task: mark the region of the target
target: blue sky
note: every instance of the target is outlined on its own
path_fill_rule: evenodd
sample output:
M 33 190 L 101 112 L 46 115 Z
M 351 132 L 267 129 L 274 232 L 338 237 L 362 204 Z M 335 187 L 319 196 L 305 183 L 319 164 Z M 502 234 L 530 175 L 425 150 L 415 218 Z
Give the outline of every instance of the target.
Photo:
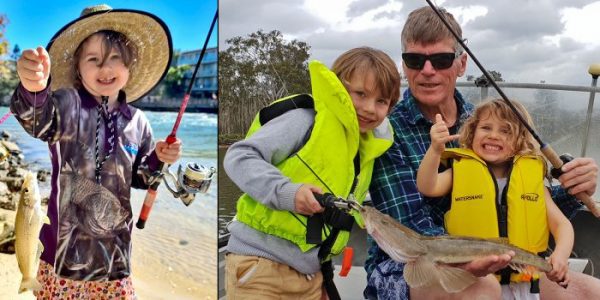
M 155 14 L 165 22 L 169 28 L 172 36 L 174 49 L 184 51 L 200 49 L 203 45 L 217 6 L 217 0 L 149 0 L 145 1 L 139 0 L 77 0 L 41 1 L 37 0 L 15 1 L 2 1 L 0 8 L 0 14 L 4 14 L 8 17 L 9 22 L 5 29 L 5 37 L 9 43 L 9 53 L 17 43 L 21 50 L 47 45 L 51 37 L 62 27 L 79 16 L 83 8 L 102 3 L 107 4 L 114 8 L 121 8 L 141 10 Z M 218 26 L 214 27 L 208 47 L 217 47 Z

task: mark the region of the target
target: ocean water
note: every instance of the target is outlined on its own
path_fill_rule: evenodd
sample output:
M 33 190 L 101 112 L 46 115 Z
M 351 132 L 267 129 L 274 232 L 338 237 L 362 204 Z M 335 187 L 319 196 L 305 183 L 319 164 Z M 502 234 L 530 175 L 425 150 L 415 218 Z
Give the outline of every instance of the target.
M 198 299 L 216 299 L 217 271 L 216 243 L 217 223 L 217 181 L 216 176 L 206 194 L 198 194 L 193 202 L 188 207 L 171 195 L 163 184 L 159 186 L 157 198 L 144 230 L 133 228 L 133 278 L 146 282 L 158 281 L 168 283 L 169 294 L 179 299 L 193 298 Z M 178 166 L 193 162 L 209 167 L 217 167 L 217 115 L 202 113 L 185 113 L 176 135 L 183 143 L 182 156 L 179 162 L 169 168 L 175 174 Z M 46 143 L 33 138 L 25 132 L 12 115 L 0 125 L 0 131 L 9 131 L 12 136 L 11 140 L 17 143 L 22 150 L 26 160 L 32 170 L 43 169 L 50 170 L 50 163 Z M 171 132 L 177 112 L 145 112 L 153 129 L 155 139 L 165 139 Z M 133 222 L 137 221 L 146 191 L 133 189 L 132 195 Z M 0 118 L 8 113 L 8 107 L 0 107 Z M 166 287 L 155 287 L 162 290 Z

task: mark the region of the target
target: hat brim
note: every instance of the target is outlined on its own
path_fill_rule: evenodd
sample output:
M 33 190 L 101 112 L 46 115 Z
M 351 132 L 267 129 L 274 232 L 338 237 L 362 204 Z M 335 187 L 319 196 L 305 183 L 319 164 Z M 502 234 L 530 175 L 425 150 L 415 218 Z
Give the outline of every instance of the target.
M 154 15 L 143 11 L 123 9 L 114 9 L 106 11 L 101 11 L 88 14 L 73 21 L 61 28 L 53 37 L 47 47 L 51 60 L 51 91 L 67 87 L 73 87 L 74 80 L 73 75 L 73 67 L 75 63 L 72 58 L 78 46 L 89 36 L 99 31 L 110 30 L 122 33 L 135 45 L 137 52 L 136 62 L 129 68 L 130 74 L 129 80 L 123 89 L 127 96 L 127 102 L 131 102 L 139 99 L 152 90 L 162 79 L 167 73 L 172 57 L 172 42 L 170 33 L 165 23 Z

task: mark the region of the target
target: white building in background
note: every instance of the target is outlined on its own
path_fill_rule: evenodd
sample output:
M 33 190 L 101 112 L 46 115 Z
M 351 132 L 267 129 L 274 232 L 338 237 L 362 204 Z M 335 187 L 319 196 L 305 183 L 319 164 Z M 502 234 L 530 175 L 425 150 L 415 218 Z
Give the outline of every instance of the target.
M 218 89 L 218 50 L 216 46 L 212 48 L 207 48 L 205 52 L 194 83 L 192 87 L 191 94 L 192 97 L 201 98 L 216 98 Z M 187 51 L 181 53 L 177 61 L 175 62 L 176 66 L 186 65 L 190 65 L 191 69 L 185 74 L 186 81 L 184 85 L 186 90 L 201 52 L 201 48 L 197 50 Z

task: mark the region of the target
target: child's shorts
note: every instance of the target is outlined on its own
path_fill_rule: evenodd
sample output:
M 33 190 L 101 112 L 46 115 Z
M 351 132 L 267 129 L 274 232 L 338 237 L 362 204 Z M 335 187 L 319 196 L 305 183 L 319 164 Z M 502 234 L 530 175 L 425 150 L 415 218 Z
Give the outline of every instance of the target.
M 133 288 L 132 281 L 130 276 L 122 279 L 110 281 L 80 281 L 63 278 L 58 277 L 55 273 L 53 267 L 49 264 L 41 260 L 40 263 L 37 279 L 43 285 L 43 290 L 33 293 L 39 299 L 128 299 L 137 299 Z
M 509 299 L 511 300 L 515 299 L 524 300 L 540 300 L 540 293 L 534 294 L 530 293 L 530 283 L 528 282 L 512 283 L 512 282 L 508 285 L 501 285 L 502 291 L 502 299 L 505 300 Z
M 308 276 L 297 271 L 289 266 L 264 258 L 256 256 L 247 256 L 228 253 L 225 258 L 226 264 L 226 275 L 225 280 L 227 300 L 245 299 L 321 299 L 322 293 L 322 273 L 318 272 L 313 276 Z

